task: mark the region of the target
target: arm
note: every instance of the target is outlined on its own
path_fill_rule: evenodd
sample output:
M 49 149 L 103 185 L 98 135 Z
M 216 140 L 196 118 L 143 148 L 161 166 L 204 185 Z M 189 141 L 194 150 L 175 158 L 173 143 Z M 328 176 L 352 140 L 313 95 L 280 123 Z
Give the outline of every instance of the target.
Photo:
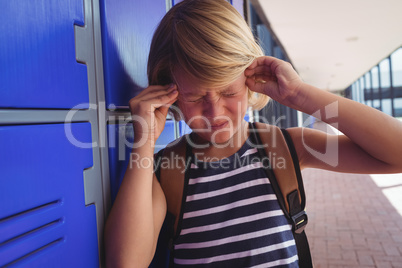
M 346 135 L 337 136 L 329 135 L 316 130 L 297 128 L 289 130 L 296 148 L 302 168 L 311 167 L 319 168 L 342 172 L 367 173 L 383 173 L 402 172 L 402 140 L 398 138 L 402 133 L 402 123 L 395 119 L 375 109 L 351 100 L 333 94 L 304 83 L 293 69 L 289 63 L 270 57 L 260 57 L 244 72 L 248 78 L 246 82 L 250 89 L 267 95 L 285 105 L 311 115 L 320 112 L 323 121 L 330 124 L 336 124 L 338 129 Z M 324 161 L 318 156 L 327 156 L 330 161 Z M 325 150 L 332 148 L 332 154 Z M 265 83 L 257 82 L 264 79 Z
M 153 258 L 159 233 L 166 213 L 166 203 L 164 195 L 159 183 L 153 174 L 152 170 L 132 168 L 128 167 L 124 177 L 112 209 L 109 215 L 105 228 L 105 239 L 106 259 L 107 267 L 132 267 L 134 263 L 140 267 L 147 267 Z M 139 153 L 144 157 L 146 155 L 139 150 L 133 150 L 133 153 Z M 151 153 L 146 157 L 152 157 Z
M 130 161 L 117 196 L 107 220 L 105 228 L 105 250 L 107 267 L 148 267 L 153 257 L 156 247 L 158 236 L 166 214 L 167 207 L 165 197 L 160 185 L 153 173 L 153 165 L 143 165 Z M 130 108 L 133 115 L 143 118 L 144 122 L 134 121 L 135 144 L 140 145 L 133 148 L 134 159 L 149 159 L 152 164 L 154 145 L 164 126 L 169 105 L 175 101 L 178 93 L 166 87 L 154 86 L 146 89 L 130 101 Z

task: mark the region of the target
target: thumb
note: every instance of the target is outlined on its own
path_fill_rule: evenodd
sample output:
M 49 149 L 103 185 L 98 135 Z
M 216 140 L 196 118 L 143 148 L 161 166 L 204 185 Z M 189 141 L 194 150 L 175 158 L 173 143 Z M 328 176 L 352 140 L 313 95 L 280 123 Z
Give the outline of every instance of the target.
M 158 108 L 159 112 L 165 117 L 167 116 L 169 109 L 172 105 L 177 99 L 176 98 L 174 99 Z
M 248 77 L 246 80 L 246 84 L 250 90 L 259 93 L 264 93 L 264 90 L 266 86 L 266 81 L 262 79 L 257 79 L 254 77 Z

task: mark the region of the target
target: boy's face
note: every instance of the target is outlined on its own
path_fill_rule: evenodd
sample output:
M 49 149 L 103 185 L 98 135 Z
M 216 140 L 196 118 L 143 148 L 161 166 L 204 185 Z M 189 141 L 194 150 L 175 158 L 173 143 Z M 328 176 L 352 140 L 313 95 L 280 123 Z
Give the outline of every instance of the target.
M 209 142 L 217 144 L 227 143 L 244 123 L 243 119 L 246 113 L 248 105 L 248 91 L 245 84 L 246 78 L 243 74 L 234 81 L 228 85 L 223 87 L 206 87 L 197 82 L 189 76 L 185 75 L 184 73 L 176 72 L 175 77 L 177 83 L 179 94 L 177 103 L 183 115 L 185 121 L 193 131 L 202 139 Z

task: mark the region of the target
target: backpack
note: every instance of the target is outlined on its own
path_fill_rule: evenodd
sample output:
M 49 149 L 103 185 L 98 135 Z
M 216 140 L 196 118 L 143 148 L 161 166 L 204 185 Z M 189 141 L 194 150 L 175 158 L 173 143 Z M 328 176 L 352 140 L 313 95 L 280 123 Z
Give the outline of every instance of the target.
M 294 145 L 288 132 L 275 126 L 255 122 L 250 124 L 250 135 L 253 135 L 256 146 L 261 159 L 269 159 L 271 165 L 264 165 L 265 172 L 270 181 L 278 200 L 279 204 L 285 215 L 292 222 L 292 230 L 297 248 L 300 267 L 313 267 L 311 257 L 308 241 L 304 230 L 307 224 L 308 220 L 305 210 L 305 193 L 299 164 Z M 187 145 L 187 134 L 167 146 L 162 153 L 164 158 L 170 161 L 167 169 L 160 165 L 159 174 L 159 180 L 167 201 L 168 207 L 168 211 L 171 213 L 170 218 L 171 223 L 169 244 L 171 250 L 174 237 L 174 231 L 179 223 L 175 220 L 179 218 L 183 195 L 185 191 L 186 161 L 191 153 L 191 146 Z M 289 168 L 280 168 L 273 164 L 274 158 L 283 157 L 285 163 L 292 163 Z M 171 265 L 173 258 L 170 258 Z

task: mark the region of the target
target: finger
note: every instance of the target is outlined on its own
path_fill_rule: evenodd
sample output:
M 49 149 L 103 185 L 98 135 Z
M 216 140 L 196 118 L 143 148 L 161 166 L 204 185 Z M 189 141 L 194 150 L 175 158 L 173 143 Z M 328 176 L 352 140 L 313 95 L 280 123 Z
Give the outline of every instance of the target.
M 164 90 L 162 91 L 158 91 L 150 93 L 141 97 L 137 96 L 130 100 L 129 103 L 130 108 L 133 112 L 133 109 L 145 109 L 153 112 L 154 111 L 163 105 L 170 102 L 171 101 L 175 98 L 177 98 L 178 93 L 176 87 L 172 87 L 169 91 Z M 144 108 L 139 108 L 142 107 Z
M 253 79 L 255 78 L 249 78 L 247 79 L 246 80 L 246 84 L 250 90 L 259 93 L 266 94 L 267 88 L 268 88 L 274 85 L 272 81 L 258 80 Z
M 170 102 L 169 102 L 157 109 L 165 116 L 167 116 L 168 111 L 170 107 L 173 103 L 177 101 L 177 98 L 172 99 Z
M 252 70 L 253 70 L 258 67 L 263 66 L 265 66 L 272 69 L 272 66 L 277 65 L 282 61 L 274 57 L 268 56 L 263 56 L 254 60 L 254 62 L 247 68 L 246 69 L 247 71 Z
M 150 103 L 155 109 L 159 108 L 164 105 L 168 104 L 173 101 L 173 102 L 177 99 L 178 95 L 178 91 L 175 89 L 172 90 L 163 94 L 160 94 L 156 95 L 148 96 L 148 98 L 142 100 L 142 101 Z
M 273 66 L 271 65 L 259 64 L 250 69 L 246 69 L 244 73 L 246 77 L 250 77 L 256 74 L 267 74 L 272 75 L 274 72 Z
M 244 71 L 244 75 L 247 77 L 251 77 L 250 76 L 254 75 L 255 71 L 254 69 L 248 69 L 248 68 Z
M 247 69 L 252 69 L 256 67 L 257 66 L 262 64 L 263 60 L 266 56 L 261 56 L 263 57 L 259 57 L 254 60 L 249 66 Z
M 168 89 L 157 90 L 153 91 L 148 94 L 147 95 L 144 99 L 154 98 L 158 98 L 158 97 L 171 94 L 173 91 L 177 91 L 177 87 L 176 85 L 172 85 L 167 88 Z
M 171 85 L 159 86 L 161 85 L 156 85 L 150 86 L 140 92 L 136 97 L 141 99 L 145 97 L 147 98 L 150 96 L 157 96 L 162 95 L 170 91 L 171 91 L 177 87 L 175 84 L 169 84 Z
M 255 91 L 255 89 L 257 82 L 253 79 L 255 78 L 247 78 L 245 83 L 248 88 L 253 91 Z
M 261 57 L 260 57 L 256 59 L 254 64 L 256 65 L 254 66 L 265 65 L 270 66 L 272 64 L 276 62 L 282 61 L 281 60 L 271 56 L 263 56 Z
M 135 106 L 139 103 L 150 103 L 152 104 L 158 102 L 163 102 L 161 103 L 167 102 L 161 97 L 164 96 L 168 95 L 171 93 L 175 90 L 175 86 L 173 86 L 168 88 L 164 87 L 162 90 L 160 87 L 150 90 L 147 89 L 147 92 L 143 93 L 143 96 L 139 95 L 131 99 L 129 102 L 130 107 Z
M 257 66 L 253 69 L 253 73 L 256 74 L 260 74 L 267 73 L 272 74 L 273 72 L 273 71 L 270 66 L 262 65 L 261 66 Z

